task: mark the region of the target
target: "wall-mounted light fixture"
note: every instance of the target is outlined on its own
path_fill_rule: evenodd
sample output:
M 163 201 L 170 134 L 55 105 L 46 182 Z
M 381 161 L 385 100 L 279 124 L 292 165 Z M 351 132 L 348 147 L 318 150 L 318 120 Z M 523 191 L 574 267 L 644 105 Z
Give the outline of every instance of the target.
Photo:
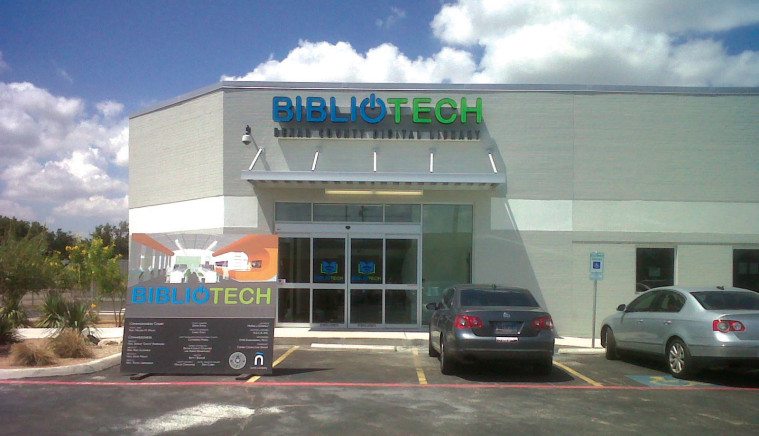
M 491 166 L 493 173 L 498 173 L 498 172 L 494 159 L 494 154 L 493 156 L 494 151 L 493 149 L 489 149 L 488 152 L 488 156 Z
M 375 195 L 380 196 L 423 196 L 423 190 L 360 190 L 338 189 L 325 189 L 325 195 L 358 195 L 371 196 Z
M 318 146 L 315 151 L 311 167 L 311 171 L 315 171 L 318 160 L 318 158 L 320 153 L 320 149 Z
M 251 129 L 249 125 L 246 125 L 245 129 L 245 133 L 243 135 L 241 139 L 242 143 L 247 146 L 254 142 L 257 149 L 257 153 L 256 154 L 248 169 L 248 172 L 252 170 L 264 149 L 264 148 L 257 145 L 253 140 L 251 133 Z

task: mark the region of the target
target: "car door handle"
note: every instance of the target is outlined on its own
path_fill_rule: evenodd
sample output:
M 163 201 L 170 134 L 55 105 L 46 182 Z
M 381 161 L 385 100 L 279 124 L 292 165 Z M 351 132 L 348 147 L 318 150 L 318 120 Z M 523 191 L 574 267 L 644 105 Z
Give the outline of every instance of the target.
M 638 325 L 639 324 L 641 324 L 645 321 L 641 319 L 637 320 Z
M 663 324 L 666 325 L 671 325 L 672 323 L 672 321 L 671 320 L 667 320 L 666 322 L 665 320 Z

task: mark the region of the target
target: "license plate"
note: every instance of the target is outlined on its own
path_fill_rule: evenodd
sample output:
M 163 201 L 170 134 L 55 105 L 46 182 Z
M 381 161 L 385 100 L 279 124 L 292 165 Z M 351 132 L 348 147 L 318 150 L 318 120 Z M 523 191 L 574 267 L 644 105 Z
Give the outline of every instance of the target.
M 494 330 L 495 334 L 514 334 L 518 333 L 521 322 L 494 322 Z
M 496 337 L 496 342 L 506 343 L 513 342 L 517 342 L 519 338 L 515 337 Z

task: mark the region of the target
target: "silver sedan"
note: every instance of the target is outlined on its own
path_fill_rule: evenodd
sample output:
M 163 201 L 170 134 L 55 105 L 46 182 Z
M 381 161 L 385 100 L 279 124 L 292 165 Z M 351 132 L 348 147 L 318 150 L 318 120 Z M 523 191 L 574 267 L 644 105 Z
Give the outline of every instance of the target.
M 676 378 L 690 378 L 704 366 L 727 364 L 740 364 L 759 368 L 759 293 L 744 289 L 719 287 L 707 288 L 663 287 L 646 291 L 627 305 L 619 305 L 616 313 L 603 320 L 601 332 L 601 343 L 606 349 L 606 357 L 611 360 L 619 358 L 619 353 L 625 351 L 643 352 L 663 356 L 668 370 Z

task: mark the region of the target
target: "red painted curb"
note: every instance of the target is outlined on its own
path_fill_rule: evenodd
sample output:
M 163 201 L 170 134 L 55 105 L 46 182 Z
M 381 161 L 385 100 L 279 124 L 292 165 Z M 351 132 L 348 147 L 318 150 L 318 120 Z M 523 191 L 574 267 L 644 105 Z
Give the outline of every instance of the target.
M 55 386 L 88 386 L 111 387 L 153 387 L 157 386 L 176 387 L 211 386 L 232 386 L 248 388 L 267 387 L 355 388 L 430 389 L 508 389 L 563 390 L 617 390 L 652 391 L 759 391 L 759 388 L 734 387 L 722 386 L 676 387 L 623 386 L 619 385 L 603 386 L 577 385 L 511 384 L 431 384 L 425 385 L 406 383 L 332 382 L 280 382 L 258 381 L 254 383 L 223 381 L 178 381 L 160 382 L 142 381 L 120 382 L 82 381 L 68 381 L 52 380 L 46 381 L 32 380 L 0 380 L 0 385 L 32 385 Z

